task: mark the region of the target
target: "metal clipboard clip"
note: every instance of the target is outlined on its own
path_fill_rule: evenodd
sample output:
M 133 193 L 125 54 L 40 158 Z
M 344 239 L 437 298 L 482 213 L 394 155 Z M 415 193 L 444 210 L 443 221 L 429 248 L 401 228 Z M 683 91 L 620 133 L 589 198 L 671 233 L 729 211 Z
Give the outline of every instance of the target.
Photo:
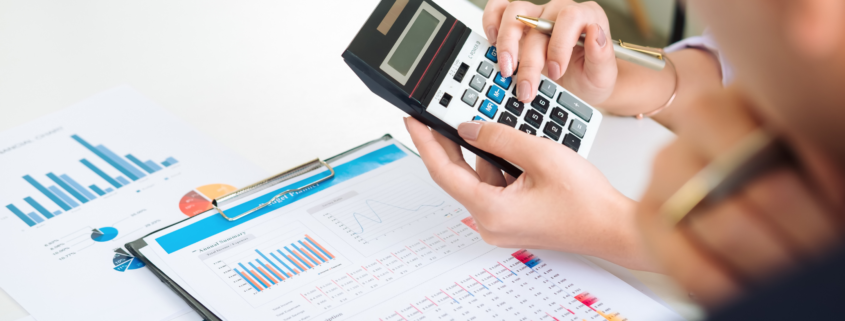
M 335 173 L 333 167 L 326 162 L 318 158 L 269 178 L 236 191 L 215 199 L 211 202 L 214 209 L 224 218 L 229 221 L 235 221 L 264 208 L 272 204 L 277 200 L 285 195 L 298 192 L 326 181 L 334 177 Z M 218 207 L 218 202 L 222 202 L 241 197 L 252 193 L 259 190 L 263 187 L 301 175 L 321 167 L 326 167 L 331 174 L 318 180 L 298 188 L 285 190 L 276 195 L 271 199 L 248 211 L 234 217 L 229 217 L 223 210 Z

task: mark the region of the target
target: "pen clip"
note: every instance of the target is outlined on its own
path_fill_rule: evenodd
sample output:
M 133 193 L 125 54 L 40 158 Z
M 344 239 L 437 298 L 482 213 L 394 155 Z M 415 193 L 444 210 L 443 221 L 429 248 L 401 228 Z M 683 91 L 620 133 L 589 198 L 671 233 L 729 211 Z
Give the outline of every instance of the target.
M 661 60 L 664 60 L 663 53 L 661 49 L 643 46 L 638 45 L 624 42 L 621 39 L 617 41 L 621 47 L 631 50 L 649 55 Z

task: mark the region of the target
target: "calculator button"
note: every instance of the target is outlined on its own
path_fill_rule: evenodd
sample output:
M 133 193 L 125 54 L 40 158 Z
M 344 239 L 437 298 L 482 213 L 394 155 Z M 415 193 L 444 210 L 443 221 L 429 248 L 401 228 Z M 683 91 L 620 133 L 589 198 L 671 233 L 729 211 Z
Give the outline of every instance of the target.
M 545 126 L 544 127 L 543 132 L 547 135 L 553 140 L 557 141 L 560 137 L 561 133 L 563 132 L 563 128 L 553 122 L 547 122 Z
M 474 91 L 467 89 L 463 95 L 462 97 L 462 101 L 472 107 L 477 101 L 478 97 L 478 93 Z
M 565 124 L 568 118 L 568 113 L 563 110 L 563 109 L 559 107 L 555 107 L 552 111 L 551 116 L 550 114 L 551 119 L 558 123 L 561 126 L 565 126 Z
M 465 63 L 461 63 L 460 67 L 459 67 L 454 76 L 453 79 L 460 83 L 466 74 L 468 70 L 469 66 Z
M 485 55 L 486 58 L 496 63 L 498 62 L 497 55 L 497 50 L 495 46 L 490 46 L 492 47 L 489 47 Z
M 494 104 L 488 100 L 485 99 L 482 103 L 479 108 L 479 111 L 484 115 L 491 119 L 494 117 L 497 111 L 498 105 Z
M 573 96 L 566 92 L 561 92 L 557 100 L 557 102 L 565 107 L 581 118 L 588 122 L 590 121 L 593 112 L 591 108 L 585 105 L 579 101 Z
M 574 118 L 569 127 L 569 131 L 581 138 L 584 138 L 585 132 L 586 134 L 586 125 Z
M 531 127 L 526 124 L 522 124 L 519 129 L 521 131 L 528 133 L 528 134 L 536 136 L 536 132 L 537 133 L 535 129 Z
M 482 61 L 479 66 L 477 70 L 477 72 L 484 76 L 485 78 L 489 78 L 493 70 L 493 65 L 485 61 Z
M 547 79 L 548 80 L 542 80 L 539 89 L 540 93 L 541 92 L 545 95 L 550 98 L 553 98 L 556 91 L 556 84 L 553 82 Z
M 472 119 L 472 121 L 486 121 L 486 120 L 479 116 L 474 116 Z
M 482 77 L 479 75 L 475 75 L 471 80 L 469 86 L 479 92 L 481 92 L 483 89 L 486 83 L 486 79 Z
M 539 113 L 533 109 L 529 109 L 526 114 L 525 118 L 524 118 L 526 122 L 527 123 L 531 125 L 535 128 L 539 128 L 541 123 L 543 122 L 543 115 Z
M 502 102 L 505 95 L 505 91 L 500 87 L 496 86 L 490 86 L 490 87 L 487 92 L 487 97 L 499 104 Z
M 513 115 L 508 112 L 502 112 L 500 116 L 498 122 L 507 125 L 511 127 L 515 127 L 517 123 L 517 117 Z
M 542 114 L 545 114 L 547 110 L 549 105 L 549 101 L 543 98 L 539 95 L 535 97 L 536 98 L 532 101 L 531 105 L 536 109 Z
M 502 77 L 501 72 L 497 72 L 496 76 L 494 78 L 494 83 L 498 85 L 506 90 L 509 88 L 512 82 L 512 78 L 510 77 L 504 78 L 506 77 Z
M 580 139 L 571 134 L 565 134 L 564 138 L 562 143 L 576 152 L 578 152 L 581 143 Z
M 509 111 L 513 113 L 517 116 L 521 116 L 524 109 L 524 104 L 513 97 L 510 97 L 505 105 L 505 108 Z
M 452 98 L 452 97 L 450 94 L 446 93 L 445 92 L 439 103 L 443 106 L 447 108 L 449 104 Z

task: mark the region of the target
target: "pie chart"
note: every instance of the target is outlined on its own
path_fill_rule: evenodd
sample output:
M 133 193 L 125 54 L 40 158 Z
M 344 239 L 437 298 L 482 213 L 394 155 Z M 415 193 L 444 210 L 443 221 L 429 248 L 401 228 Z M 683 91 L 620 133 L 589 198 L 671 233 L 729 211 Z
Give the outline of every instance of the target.
M 119 248 L 115 250 L 115 254 L 113 258 L 114 270 L 120 272 L 124 272 L 128 270 L 133 270 L 141 268 L 145 266 L 145 263 L 138 259 L 130 255 L 124 250 Z
M 94 241 L 99 242 L 106 242 L 111 240 L 115 238 L 118 234 L 118 230 L 112 227 L 101 227 L 103 228 L 93 229 L 92 232 L 91 237 Z
M 224 184 L 209 184 L 197 188 L 189 192 L 183 196 L 179 204 L 180 209 L 182 213 L 190 217 L 197 215 L 212 208 L 211 201 L 212 200 L 232 192 L 236 190 L 236 188 L 230 185 Z

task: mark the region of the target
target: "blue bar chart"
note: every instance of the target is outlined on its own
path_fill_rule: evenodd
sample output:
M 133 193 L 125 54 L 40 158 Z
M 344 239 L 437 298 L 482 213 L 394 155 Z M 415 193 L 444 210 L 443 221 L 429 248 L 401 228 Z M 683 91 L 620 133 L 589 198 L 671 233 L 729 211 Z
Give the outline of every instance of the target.
M 89 181 L 81 182 L 75 179 L 69 173 L 47 172 L 40 177 L 27 174 L 21 177 L 27 186 L 34 188 L 34 192 L 44 196 L 40 202 L 32 196 L 23 197 L 21 204 L 9 204 L 5 207 L 28 226 L 33 227 L 66 212 L 84 205 L 147 176 L 164 169 L 152 160 L 142 160 L 129 153 L 122 157 L 109 148 L 103 145 L 93 145 L 78 135 L 71 135 L 69 143 L 75 142 L 92 153 L 106 164 L 113 169 L 104 170 L 87 158 L 75 160 L 67 159 L 68 162 L 79 162 L 77 170 L 93 172 L 95 179 L 99 177 L 103 181 L 93 182 Z M 179 162 L 174 157 L 168 157 L 161 163 L 167 168 Z M 119 175 L 110 175 L 107 171 L 116 171 Z
M 264 251 L 255 248 L 251 259 L 238 261 L 233 269 L 239 276 L 258 292 L 265 290 L 275 285 L 280 284 L 293 277 L 335 259 L 334 255 L 310 236 L 306 234 L 302 239 L 286 244 L 279 244 L 275 248 Z

